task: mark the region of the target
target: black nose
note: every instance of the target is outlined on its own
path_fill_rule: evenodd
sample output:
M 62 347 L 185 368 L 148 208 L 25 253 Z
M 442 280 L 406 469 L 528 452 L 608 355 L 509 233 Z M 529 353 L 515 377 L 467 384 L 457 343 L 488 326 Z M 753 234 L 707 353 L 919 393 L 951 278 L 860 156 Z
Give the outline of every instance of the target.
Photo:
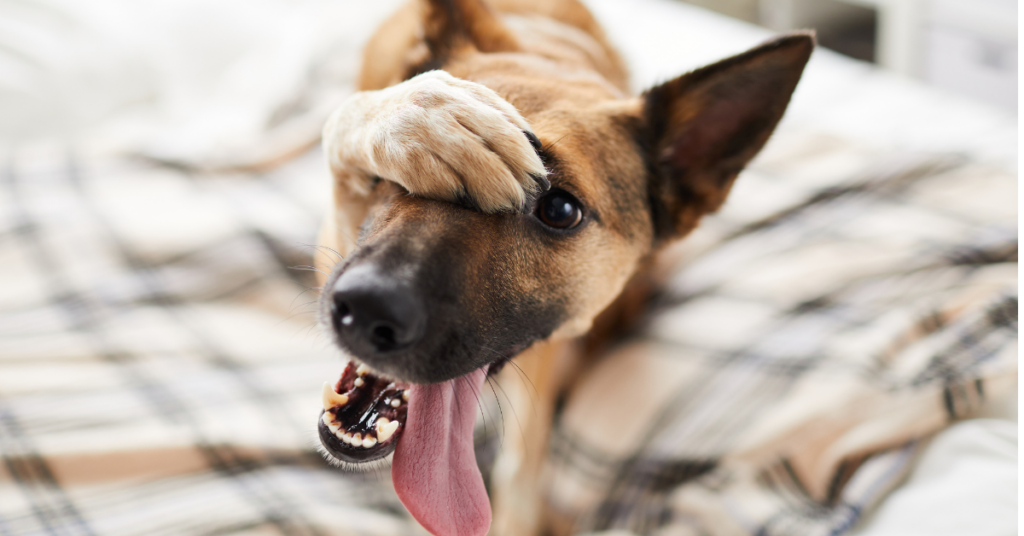
M 334 285 L 331 312 L 332 322 L 336 331 L 344 344 L 359 357 L 369 358 L 406 349 L 414 345 L 423 337 L 426 321 L 424 308 L 415 291 L 397 278 L 383 273 L 374 265 L 357 265 L 349 268 L 342 274 Z

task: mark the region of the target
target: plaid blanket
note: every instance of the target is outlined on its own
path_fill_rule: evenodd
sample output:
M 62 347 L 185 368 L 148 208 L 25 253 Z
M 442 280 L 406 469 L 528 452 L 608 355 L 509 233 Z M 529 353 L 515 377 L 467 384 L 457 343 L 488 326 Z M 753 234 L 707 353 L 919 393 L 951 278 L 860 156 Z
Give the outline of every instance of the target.
M 133 160 L 77 155 L 61 147 L 30 147 L 4 156 L 0 169 L 0 448 L 0 535 L 336 534 L 341 519 L 344 534 L 402 534 L 410 531 L 385 515 L 402 510 L 393 493 L 378 484 L 388 479 L 378 473 L 345 476 L 328 467 L 314 450 L 319 384 L 340 372 L 340 361 L 314 329 L 312 300 L 317 298 L 310 272 L 290 267 L 308 265 L 328 186 L 320 155 L 314 154 L 265 175 L 199 175 Z
M 663 294 L 641 330 L 615 348 L 583 379 L 561 407 L 552 439 L 545 498 L 558 531 L 651 534 L 838 534 L 851 525 L 899 481 L 925 438 L 953 420 L 969 417 L 982 400 L 1016 386 L 1016 179 L 1005 171 L 962 158 L 931 155 L 886 155 L 808 132 L 781 132 L 739 182 L 730 203 L 679 248 Z M 315 330 L 310 247 L 328 198 L 326 171 L 315 152 L 271 172 L 256 174 L 193 173 L 139 160 L 78 154 L 66 146 L 27 146 L 0 155 L 0 535 L 422 534 L 394 496 L 386 466 L 351 475 L 327 466 L 314 451 L 319 385 L 342 370 L 340 357 Z
M 624 530 L 636 534 L 797 535 L 837 534 L 847 530 L 900 480 L 925 438 L 956 419 L 968 418 L 985 400 L 1017 386 L 1017 292 L 1016 179 L 1010 174 L 952 156 L 869 154 L 829 138 L 781 133 L 758 163 L 740 179 L 726 208 L 687 241 L 659 307 L 643 329 L 604 360 L 571 396 L 555 430 L 548 472 L 552 509 L 574 531 Z

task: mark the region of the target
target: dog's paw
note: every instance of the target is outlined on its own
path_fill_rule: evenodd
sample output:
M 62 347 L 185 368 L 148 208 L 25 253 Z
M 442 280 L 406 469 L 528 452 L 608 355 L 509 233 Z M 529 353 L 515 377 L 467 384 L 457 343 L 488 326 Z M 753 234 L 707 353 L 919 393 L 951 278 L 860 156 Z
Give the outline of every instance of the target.
M 539 143 L 525 120 L 512 105 L 484 85 L 455 78 L 443 71 L 430 71 L 387 89 L 357 93 L 334 112 L 324 128 L 323 145 L 332 172 L 339 181 L 351 182 L 347 187 L 366 192 L 373 177 L 397 182 L 414 195 L 453 202 L 468 202 L 487 213 L 528 209 L 529 199 L 547 188 L 546 172 L 537 151 Z

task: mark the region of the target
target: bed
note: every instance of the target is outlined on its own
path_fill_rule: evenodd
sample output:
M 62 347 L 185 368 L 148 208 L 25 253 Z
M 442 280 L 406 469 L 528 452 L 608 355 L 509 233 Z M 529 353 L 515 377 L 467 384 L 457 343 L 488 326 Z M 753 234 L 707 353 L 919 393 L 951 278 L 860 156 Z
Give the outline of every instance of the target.
M 71 0 L 34 4 L 0 3 L 0 114 L 0 423 L 0 535 L 423 534 L 395 498 L 385 464 L 351 475 L 329 467 L 314 450 L 320 383 L 341 371 L 342 358 L 317 331 L 310 257 L 320 217 L 328 207 L 328 173 L 314 144 L 325 114 L 350 92 L 362 40 L 398 3 L 299 2 L 147 3 L 106 0 L 83 9 Z M 553 435 L 545 500 L 560 531 L 595 534 L 840 534 L 1017 534 L 1017 298 L 1016 117 L 818 49 L 774 139 L 739 180 L 730 202 L 675 251 L 664 292 L 640 331 L 610 351 L 569 396 Z M 769 37 L 769 32 L 670 0 L 588 1 L 631 67 L 636 90 L 744 49 Z M 624 432 L 601 425 L 616 412 L 645 415 Z M 608 405 L 609 394 L 647 391 L 629 404 Z

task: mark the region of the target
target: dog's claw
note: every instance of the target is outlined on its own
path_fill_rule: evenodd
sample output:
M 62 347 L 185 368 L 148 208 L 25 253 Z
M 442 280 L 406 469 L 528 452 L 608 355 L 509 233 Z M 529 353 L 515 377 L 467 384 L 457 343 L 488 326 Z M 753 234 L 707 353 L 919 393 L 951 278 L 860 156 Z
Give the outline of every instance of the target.
M 539 153 L 543 147 L 541 142 L 537 136 L 532 132 L 526 131 L 524 132 L 532 147 Z
M 531 175 L 531 176 L 540 188 L 540 193 L 544 193 L 550 190 L 551 186 L 550 182 L 545 176 L 535 175 Z
M 533 211 L 538 199 L 548 191 L 551 187 L 550 181 L 545 176 L 534 174 L 529 174 L 530 178 L 535 182 L 536 190 L 526 190 L 524 203 L 519 212 L 527 214 Z

